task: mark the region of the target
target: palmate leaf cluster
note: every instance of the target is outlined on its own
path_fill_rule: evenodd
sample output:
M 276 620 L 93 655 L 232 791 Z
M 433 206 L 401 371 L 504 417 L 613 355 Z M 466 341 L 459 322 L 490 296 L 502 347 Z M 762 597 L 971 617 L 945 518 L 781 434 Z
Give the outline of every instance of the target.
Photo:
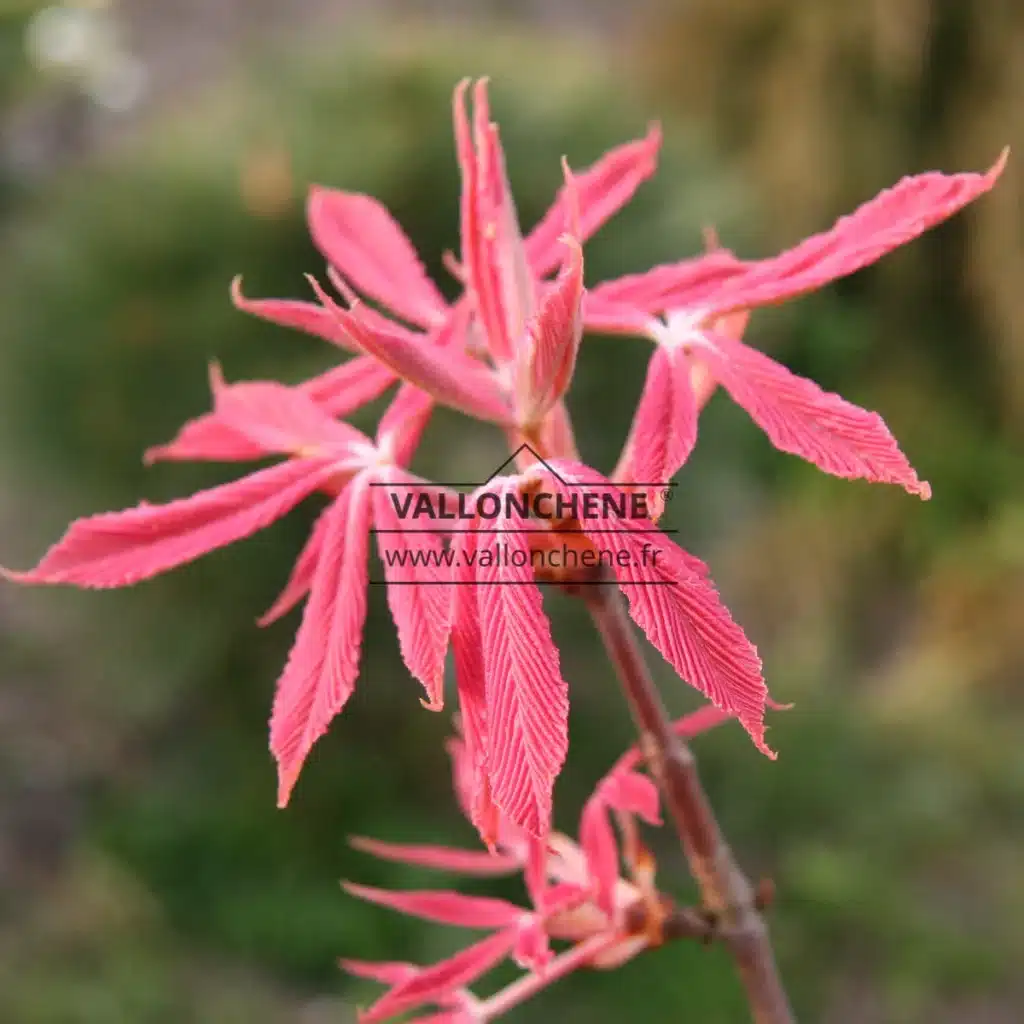
M 348 46 L 343 52 L 270 60 L 73 171 L 39 192 L 6 227 L 11 270 L 3 283 L 4 460 L 27 508 L 43 499 L 20 543 L 28 550 L 73 507 L 164 499 L 185 488 L 213 483 L 218 469 L 182 465 L 145 470 L 137 456 L 209 402 L 204 363 L 215 356 L 233 376 L 300 379 L 336 361 L 331 348 L 296 333 L 294 340 L 235 311 L 227 301 L 227 283 L 243 265 L 248 287 L 259 294 L 294 293 L 297 269 L 320 267 L 303 219 L 304 185 L 313 181 L 372 191 L 396 213 L 444 282 L 437 256 L 456 244 L 457 195 L 448 112 L 451 82 L 463 73 L 487 70 L 503 81 L 497 110 L 509 148 L 519 154 L 511 171 L 524 221 L 539 215 L 556 186 L 561 149 L 581 165 L 645 125 L 646 119 L 583 53 L 561 57 L 543 90 L 528 71 L 538 40 L 464 45 L 434 38 Z M 363 932 L 381 930 L 377 940 L 357 942 L 365 956 L 403 952 L 375 914 L 323 898 L 344 868 L 342 817 L 347 829 L 382 834 L 395 819 L 439 837 L 455 816 L 434 716 L 396 715 L 403 680 L 392 633 L 374 630 L 373 599 L 366 656 L 381 674 L 348 728 L 328 743 L 331 771 L 311 772 L 302 807 L 291 812 L 288 829 L 259 793 L 272 776 L 272 764 L 257 757 L 265 745 L 266 665 L 283 660 L 291 625 L 262 635 L 251 620 L 273 595 L 315 513 L 310 508 L 255 541 L 244 558 L 228 552 L 144 592 L 104 596 L 96 612 L 69 611 L 84 642 L 72 655 L 27 655 L 54 691 L 79 694 L 84 713 L 75 728 L 110 741 L 116 753 L 69 767 L 68 785 L 99 775 L 102 807 L 81 838 L 139 872 L 173 926 L 226 952 L 271 965 L 283 976 L 334 979 L 333 956 Z M 677 141 L 663 152 L 664 181 L 650 184 L 625 223 L 592 249 L 595 274 L 612 274 L 679 250 L 672 221 L 693 226 L 701 196 L 728 196 L 692 148 Z M 578 414 L 597 457 L 613 458 L 642 379 L 642 365 L 610 348 L 606 365 L 592 365 L 576 384 Z M 502 458 L 502 438 L 478 431 L 458 471 L 487 474 Z M 105 647 L 88 642 L 89 623 L 123 615 L 123 638 Z M 431 448 L 450 448 L 466 430 L 439 415 Z M 580 757 L 600 766 L 603 754 L 582 740 Z M 381 756 L 383 736 L 404 755 L 390 762 Z
M 296 267 L 316 267 L 300 210 L 306 180 L 370 190 L 388 204 L 428 256 L 454 245 L 455 197 L 445 103 L 454 78 L 486 69 L 503 81 L 496 112 L 515 162 L 510 169 L 524 221 L 531 222 L 557 182 L 551 174 L 567 138 L 579 163 L 635 132 L 651 110 L 633 111 L 596 61 L 564 61 L 543 84 L 532 73 L 539 43 L 440 48 L 435 40 L 379 43 L 245 77 L 89 167 L 77 169 L 7 226 L 5 279 L 0 286 L 5 342 L 0 361 L 6 477 L 32 481 L 5 500 L 33 508 L 22 550 L 33 553 L 80 509 L 166 498 L 216 478 L 190 466 L 144 472 L 136 455 L 207 405 L 203 358 L 217 355 L 233 375 L 299 379 L 330 364 L 334 353 L 297 334 L 292 352 L 280 332 L 236 314 L 225 301 L 225 284 L 242 264 L 254 294 L 292 294 Z M 271 970 L 272 979 L 330 984 L 336 951 L 357 946 L 367 955 L 436 955 L 425 936 L 324 894 L 347 868 L 338 821 L 377 835 L 439 837 L 455 828 L 432 716 L 399 715 L 404 679 L 391 636 L 369 632 L 367 658 L 381 673 L 309 769 L 304 798 L 285 830 L 265 798 L 273 766 L 253 755 L 264 742 L 272 665 L 280 664 L 292 627 L 258 635 L 250 620 L 272 597 L 310 523 L 302 512 L 267 536 L 130 595 L 109 595 L 80 623 L 75 651 L 47 650 L 53 624 L 37 639 L 2 639 L 0 666 L 13 659 L 49 708 L 71 693 L 76 713 L 47 727 L 100 738 L 114 753 L 78 752 L 67 771 L 73 782 L 100 776 L 99 803 L 74 842 L 126 866 L 156 896 L 157 914 L 193 949 Z M 930 918 L 903 882 L 931 837 L 950 839 L 942 806 L 966 820 L 992 795 L 1010 805 L 1014 776 L 962 739 L 972 775 L 937 789 L 926 767 L 909 767 L 903 740 L 840 722 L 824 741 L 821 721 L 793 720 L 787 764 L 746 801 L 722 800 L 738 837 L 778 830 L 793 836 L 779 879 L 794 895 L 802 922 L 780 922 L 782 956 L 807 958 L 827 940 L 852 933 L 850 959 L 874 964 L 872 951 L 888 949 L 880 975 L 906 1016 L 940 980 L 952 988 L 986 985 L 1002 958 Z M 957 434 L 928 467 L 932 480 L 969 478 L 906 550 L 892 500 L 851 496 L 830 504 L 842 488 L 827 481 L 807 483 L 764 524 L 767 547 L 747 528 L 736 590 L 761 595 L 758 565 L 790 565 L 781 550 L 830 549 L 865 525 L 901 555 L 888 567 L 899 591 L 963 523 L 986 498 L 978 488 L 1002 477 L 998 444 L 966 455 L 972 434 Z M 714 208 L 743 212 L 707 163 L 669 148 L 658 176 L 588 253 L 596 280 L 678 252 L 680 236 Z M 790 479 L 789 468 L 736 417 L 725 416 L 703 443 L 671 519 L 699 538 L 724 532 L 719 510 L 756 506 Z M 790 323 L 790 365 L 862 399 L 875 374 L 857 354 L 865 338 L 885 337 L 868 310 L 823 299 Z M 729 1014 L 725 965 L 705 957 L 651 966 L 553 997 L 613 1018 L 612 999 L 679 997 L 671 978 L 683 973 L 695 1013 Z M 611 464 L 641 382 L 642 367 L 609 344 L 605 358 L 586 360 L 572 406 L 594 462 Z M 615 715 L 585 693 L 574 706 L 574 744 L 582 783 L 588 761 L 597 773 L 626 735 Z M 841 670 L 843 644 L 872 638 L 863 585 L 849 594 L 848 625 L 826 618 L 834 604 L 811 609 L 816 642 Z M 500 462 L 501 443 L 438 420 L 438 445 L 467 462 L 467 478 Z M 110 944 L 107 999 L 141 1008 L 125 1020 L 145 1019 L 159 999 L 132 1002 L 132 962 L 148 962 L 135 943 Z M 778 626 L 796 676 L 822 663 L 816 647 L 789 622 Z M 812 565 L 798 571 L 822 593 L 839 594 L 850 567 L 840 543 L 831 584 Z M 939 576 L 976 579 L 966 595 L 1000 595 L 998 581 L 946 559 Z M 88 623 L 125 615 L 124 642 L 90 645 Z M 1003 556 L 1005 530 L 977 536 L 965 565 Z M 155 938 L 152 973 L 174 988 L 179 959 Z M 818 524 L 823 515 L 838 523 L 826 546 L 792 524 Z M 284 151 L 292 154 L 290 201 L 275 200 Z M 250 163 L 249 191 L 261 216 L 245 209 L 239 171 Z M 808 611 L 807 600 L 792 599 L 776 573 L 773 588 L 784 604 Z M 858 813 L 855 786 L 887 798 Z M 727 740 L 711 767 L 749 754 Z M 714 470 L 715 448 L 731 449 L 732 471 Z M 745 232 L 719 217 L 721 232 L 740 248 Z M 798 765 L 807 759 L 832 766 L 810 780 Z M 384 736 L 404 754 L 390 763 L 379 756 Z M 869 845 L 879 856 L 869 865 L 851 852 Z M 382 871 L 379 884 L 401 885 L 412 880 Z M 164 936 L 145 914 L 139 932 Z M 910 943 L 920 952 L 912 963 L 900 954 Z

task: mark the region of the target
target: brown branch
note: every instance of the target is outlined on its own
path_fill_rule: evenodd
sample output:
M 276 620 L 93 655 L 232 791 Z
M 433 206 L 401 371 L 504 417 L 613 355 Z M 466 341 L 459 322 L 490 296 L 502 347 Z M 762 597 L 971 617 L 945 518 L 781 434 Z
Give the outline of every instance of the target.
M 670 718 L 649 673 L 622 600 L 613 582 L 578 588 L 577 592 L 586 602 L 626 694 L 649 768 L 661 789 L 706 910 L 716 923 L 713 934 L 727 946 L 736 964 L 756 1024 L 791 1024 L 795 1020 L 777 969 L 767 928 L 759 909 L 764 902 L 741 870 L 721 831 L 700 782 L 693 752 L 673 731 Z

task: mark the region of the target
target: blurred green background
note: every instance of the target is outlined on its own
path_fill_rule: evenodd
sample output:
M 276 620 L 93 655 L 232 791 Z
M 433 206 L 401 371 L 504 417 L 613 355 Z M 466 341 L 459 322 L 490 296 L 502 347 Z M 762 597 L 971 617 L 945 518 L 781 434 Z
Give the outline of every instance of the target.
M 449 123 L 450 88 L 461 75 L 489 73 L 523 224 L 542 213 L 560 179 L 559 156 L 580 167 L 661 117 L 667 138 L 659 174 L 587 250 L 589 281 L 699 251 L 704 224 L 743 256 L 765 255 L 828 223 L 907 172 L 986 168 L 1008 141 L 1024 154 L 1024 12 L 996 0 L 840 5 L 811 0 L 699 0 L 618 11 L 609 5 L 453 5 L 445 12 L 376 7 L 371 24 L 340 3 L 273 4 L 186 5 L 175 18 L 152 3 L 0 6 L 0 561 L 28 566 L 76 515 L 184 494 L 231 475 L 223 466 L 141 466 L 141 452 L 207 406 L 206 361 L 220 358 L 229 377 L 297 380 L 333 364 L 330 346 L 241 316 L 228 304 L 228 281 L 241 271 L 250 295 L 304 295 L 303 273 L 323 270 L 304 228 L 303 193 L 311 181 L 374 193 L 393 209 L 442 283 L 440 252 L 457 244 L 457 185 Z M 778 763 L 767 763 L 732 726 L 697 743 L 708 790 L 749 871 L 777 881 L 772 924 L 781 966 L 802 1021 L 1002 1024 L 1024 1015 L 1024 517 L 1023 178 L 1014 156 L 996 192 L 910 248 L 824 293 L 752 319 L 748 340 L 830 389 L 882 413 L 936 496 L 924 505 L 895 490 L 838 481 L 775 451 L 739 409 L 716 397 L 666 520 L 709 563 L 730 605 L 762 652 L 773 695 L 797 707 L 772 719 Z M 448 716 L 424 715 L 400 662 L 381 593 L 374 591 L 359 692 L 310 760 L 289 810 L 277 812 L 265 721 L 298 615 L 263 632 L 253 622 L 277 593 L 316 510 L 313 502 L 264 535 L 122 594 L 0 589 L 0 1022 L 15 1024 L 122 1024 L 349 1021 L 375 991 L 338 973 L 336 956 L 430 960 L 454 949 L 461 936 L 348 900 L 338 878 L 398 886 L 434 884 L 435 877 L 374 862 L 346 848 L 347 834 L 473 842 L 453 804 L 443 746 Z M 677 943 L 617 971 L 564 981 L 509 1020 L 741 1022 L 746 1011 L 725 953 Z M 590 785 L 631 740 L 621 703 L 579 608 L 552 598 L 550 608 L 573 693 L 572 756 L 558 788 L 559 823 L 570 831 Z M 642 346 L 597 338 L 587 341 L 570 403 L 585 458 L 607 471 L 615 460 L 646 368 Z M 502 461 L 501 438 L 440 413 L 422 449 L 422 470 L 472 480 Z M 663 888 L 693 898 L 668 836 L 654 836 Z M 697 703 L 677 679 L 660 671 L 662 687 L 679 713 Z

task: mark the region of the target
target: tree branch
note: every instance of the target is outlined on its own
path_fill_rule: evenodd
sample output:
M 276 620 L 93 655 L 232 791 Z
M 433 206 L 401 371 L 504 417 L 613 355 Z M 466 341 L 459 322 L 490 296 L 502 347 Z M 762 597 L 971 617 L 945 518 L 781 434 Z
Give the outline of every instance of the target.
M 669 715 L 649 673 L 622 600 L 613 582 L 582 587 L 577 591 L 587 604 L 623 687 L 640 735 L 640 744 L 654 778 L 661 789 L 706 910 L 717 920 L 716 934 L 731 952 L 745 989 L 755 1024 L 793 1024 L 795 1019 L 777 969 L 767 928 L 759 909 L 759 896 L 737 863 L 721 831 L 700 782 L 693 752 L 673 731 Z

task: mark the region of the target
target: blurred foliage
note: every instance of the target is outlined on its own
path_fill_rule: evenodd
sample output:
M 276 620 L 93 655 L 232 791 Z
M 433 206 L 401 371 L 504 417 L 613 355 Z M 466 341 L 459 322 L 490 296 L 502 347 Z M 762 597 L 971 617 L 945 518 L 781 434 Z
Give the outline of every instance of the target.
M 774 695 L 799 706 L 773 718 L 777 764 L 764 762 L 735 729 L 699 742 L 711 795 L 748 866 L 775 876 L 781 896 L 773 921 L 784 971 L 806 1020 L 965 1021 L 977 1008 L 1013 1006 L 1013 965 L 1024 955 L 1019 857 L 1024 771 L 1020 693 L 1024 511 L 1012 445 L 973 374 L 976 330 L 956 259 L 953 273 L 926 265 L 879 296 L 873 271 L 832 292 L 755 320 L 750 337 L 798 370 L 884 414 L 937 494 L 926 507 L 896 492 L 832 480 L 776 452 L 727 401 L 714 401 L 668 517 L 690 548 L 709 558 L 728 599 L 761 648 Z M 371 990 L 335 975 L 337 954 L 429 960 L 451 949 L 456 937 L 347 900 L 335 885 L 343 873 L 377 885 L 431 884 L 423 874 L 372 862 L 346 850 L 345 834 L 471 842 L 453 807 L 442 746 L 448 717 L 425 715 L 400 664 L 381 595 L 374 592 L 359 693 L 314 754 L 287 813 L 277 812 L 265 731 L 270 698 L 298 617 L 264 632 L 252 623 L 282 584 L 316 509 L 306 508 L 259 537 L 129 593 L 0 593 L 0 674 L 10 698 L 3 749 L 4 868 L 12 880 L 0 992 L 2 1021 L 341 1020 L 339 993 L 365 1002 Z M 647 106 L 621 89 L 630 72 L 600 51 L 530 37 L 493 39 L 395 30 L 332 50 L 267 59 L 32 197 L 9 230 L 0 293 L 5 343 L 0 359 L 3 562 L 29 563 L 73 515 L 186 493 L 235 472 L 216 466 L 141 467 L 140 453 L 208 406 L 205 362 L 219 358 L 229 379 L 272 376 L 294 381 L 332 364 L 330 346 L 241 317 L 227 302 L 227 282 L 242 271 L 249 295 L 304 295 L 302 273 L 322 268 L 302 221 L 305 186 L 312 181 L 373 193 L 389 205 L 442 283 L 441 252 L 457 244 L 457 183 L 448 116 L 451 86 L 465 74 L 489 73 L 523 224 L 539 216 L 559 183 L 562 152 L 578 168 L 672 110 L 665 99 Z M 741 251 L 764 246 L 753 188 L 725 173 L 705 140 L 672 119 L 659 175 L 587 250 L 589 281 L 695 251 L 707 223 Z M 722 951 L 675 946 L 609 975 L 561 983 L 517 1018 L 670 1021 L 744 1021 L 746 1010 Z M 559 787 L 559 820 L 569 829 L 589 785 L 631 737 L 579 608 L 550 602 L 573 690 L 572 759 Z M 588 338 L 570 403 L 585 456 L 600 467 L 613 464 L 645 372 L 639 345 Z M 503 457 L 500 438 L 440 413 L 425 442 L 422 469 L 483 479 Z M 667 837 L 655 837 L 666 884 L 686 895 L 688 884 Z M 664 670 L 659 677 L 680 711 L 695 702 Z M 963 247 L 955 226 L 925 251 Z

